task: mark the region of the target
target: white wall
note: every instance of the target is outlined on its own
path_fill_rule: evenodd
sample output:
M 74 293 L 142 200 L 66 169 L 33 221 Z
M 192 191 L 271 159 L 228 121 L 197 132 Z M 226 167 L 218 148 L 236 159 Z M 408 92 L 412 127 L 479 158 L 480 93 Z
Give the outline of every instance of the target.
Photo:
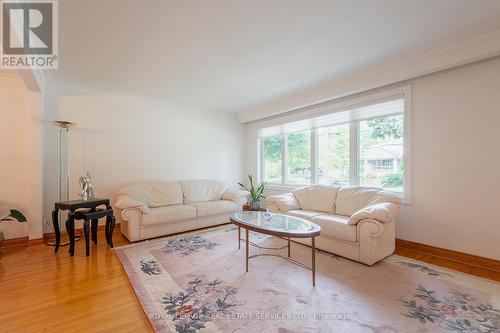
M 7 239 L 29 236 L 30 239 L 42 238 L 42 132 L 43 116 L 41 108 L 41 98 L 40 93 L 28 91 L 20 77 L 14 73 L 0 73 L 0 150 L 1 154 L 0 171 L 0 206 L 5 209 L 14 208 L 21 210 L 28 219 L 28 223 L 20 223 L 16 221 L 8 221 L 0 223 L 0 229 Z
M 59 119 L 72 120 L 79 126 L 70 130 L 70 198 L 78 198 L 78 178 L 88 170 L 92 175 L 97 196 L 115 198 L 116 191 L 123 186 L 136 181 L 150 180 L 216 179 L 234 183 L 242 180 L 244 168 L 244 126 L 237 122 L 235 114 L 191 109 L 156 101 L 122 96 L 102 95 L 91 95 L 87 96 L 52 96 L 53 102 L 49 102 L 50 115 L 47 120 Z M 57 128 L 46 122 L 45 182 L 45 220 L 50 223 L 50 212 L 58 198 L 58 157 Z M 44 232 L 52 231 L 51 225 L 46 222 Z
M 413 115 L 413 197 L 412 204 L 403 206 L 397 222 L 397 238 L 404 239 L 496 259 L 500 259 L 500 218 L 497 212 L 500 201 L 500 156 L 499 152 L 500 135 L 500 57 L 489 60 L 426 76 L 402 83 L 412 85 Z M 256 128 L 260 126 L 258 122 L 247 125 L 247 172 L 257 174 Z M 283 190 L 272 190 L 267 194 L 283 193 Z
M 500 156 L 499 152 L 500 132 L 500 57 L 491 60 L 424 77 L 413 81 L 413 123 L 414 127 L 413 154 L 414 197 L 413 204 L 401 210 L 397 232 L 399 238 L 428 244 L 496 259 L 500 259 L 500 217 L 498 213 L 500 198 Z

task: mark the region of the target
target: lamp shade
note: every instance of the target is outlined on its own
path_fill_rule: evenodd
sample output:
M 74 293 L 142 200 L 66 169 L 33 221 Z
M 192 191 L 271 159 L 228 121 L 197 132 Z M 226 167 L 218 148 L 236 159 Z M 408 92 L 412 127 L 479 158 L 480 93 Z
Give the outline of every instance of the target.
M 59 120 L 55 120 L 50 122 L 52 123 L 52 124 L 59 127 L 64 128 L 69 128 L 77 126 L 77 124 L 73 122 L 69 121 Z

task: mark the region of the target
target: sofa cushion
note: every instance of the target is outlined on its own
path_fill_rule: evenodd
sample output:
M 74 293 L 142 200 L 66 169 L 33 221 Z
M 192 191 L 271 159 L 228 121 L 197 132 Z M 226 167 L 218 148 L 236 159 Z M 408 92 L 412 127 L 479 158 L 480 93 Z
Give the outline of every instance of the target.
M 172 223 L 183 220 L 194 218 L 196 217 L 196 208 L 186 205 L 171 205 L 169 206 L 159 207 L 150 209 L 150 214 L 144 214 L 142 220 L 142 225 L 153 225 L 165 223 Z
M 286 212 L 292 210 L 296 210 L 300 209 L 300 207 L 295 197 L 292 193 L 288 193 L 284 194 L 271 196 L 266 198 L 266 203 L 268 207 L 274 205 L 278 208 L 278 210 L 282 212 Z
M 388 202 L 400 204 L 400 200 L 399 197 L 389 192 L 374 188 L 345 186 L 339 189 L 335 203 L 335 214 L 337 215 L 350 216 L 359 210 L 370 205 L 379 203 Z
M 303 210 L 320 211 L 320 212 L 333 213 L 334 211 L 334 206 L 338 190 L 338 188 L 330 186 L 320 185 L 315 185 L 311 186 L 307 186 L 296 189 L 292 192 L 299 204 L 301 209 Z
M 143 182 L 131 184 L 119 190 L 117 194 L 120 195 L 127 195 L 145 204 L 151 208 L 172 205 L 183 204 L 183 199 L 181 187 L 178 182 L 159 182 Z
M 184 203 L 198 202 L 205 201 L 221 200 L 223 193 L 229 188 L 228 184 L 219 181 L 211 180 L 191 180 L 189 181 L 184 181 L 180 182 L 182 188 L 182 192 L 184 197 Z
M 317 211 L 297 210 L 289 210 L 291 211 L 287 211 L 286 214 L 289 215 L 309 220 L 314 217 L 320 215 L 324 214 L 326 213 Z
M 320 215 L 312 218 L 311 221 L 317 224 L 321 227 L 321 236 L 331 237 L 351 242 L 357 242 L 357 229 L 356 225 L 352 225 L 348 224 L 349 217 L 345 216 L 333 215 Z
M 197 216 L 200 217 L 210 215 L 219 214 L 223 213 L 234 212 L 238 209 L 238 205 L 234 201 L 228 200 L 214 200 L 216 201 L 194 202 L 188 205 L 195 208 L 197 212 Z
M 232 187 L 228 187 L 224 193 L 222 195 L 221 199 L 224 200 L 229 200 L 234 202 L 238 204 L 241 203 L 241 204 L 245 203 L 244 201 L 246 200 L 249 194 L 249 192 L 245 190 L 239 189 L 241 188 Z
M 131 197 L 127 195 L 118 195 L 117 201 L 116 201 L 114 206 L 119 209 L 123 209 L 122 210 L 131 208 L 135 208 L 146 214 L 150 212 L 150 208 L 143 202 Z

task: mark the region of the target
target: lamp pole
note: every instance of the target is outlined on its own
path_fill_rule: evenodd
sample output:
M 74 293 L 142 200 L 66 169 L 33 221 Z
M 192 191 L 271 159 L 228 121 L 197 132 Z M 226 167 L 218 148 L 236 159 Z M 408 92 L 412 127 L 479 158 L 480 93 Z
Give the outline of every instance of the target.
M 59 177 L 58 181 L 59 187 L 59 201 L 69 201 L 69 186 L 70 182 L 69 167 L 69 129 L 78 125 L 73 122 L 62 120 L 56 120 L 51 122 L 52 124 L 60 128 L 59 131 L 59 149 L 58 160 L 59 164 L 58 168 L 59 172 Z M 62 213 L 63 212 L 59 211 L 59 217 L 58 221 L 59 225 L 59 229 L 61 230 Z M 70 241 L 64 241 L 66 242 L 61 242 L 60 246 L 68 245 Z M 55 242 L 48 242 L 47 245 L 55 246 Z M 75 237 L 75 241 L 79 240 L 81 237 Z

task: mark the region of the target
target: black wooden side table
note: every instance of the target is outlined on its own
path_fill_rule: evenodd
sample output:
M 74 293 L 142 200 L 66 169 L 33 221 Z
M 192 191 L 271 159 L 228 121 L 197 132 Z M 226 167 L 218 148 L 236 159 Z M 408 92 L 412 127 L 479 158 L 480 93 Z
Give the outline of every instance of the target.
M 112 209 L 93 209 L 89 210 L 77 210 L 73 215 L 73 217 L 69 218 L 66 223 L 66 228 L 70 237 L 70 252 L 72 257 L 74 254 L 74 243 L 75 239 L 74 234 L 74 220 L 84 220 L 84 230 L 86 245 L 86 256 L 89 256 L 90 252 L 90 234 L 89 229 L 90 223 L 92 228 L 92 241 L 97 245 L 97 235 L 98 219 L 101 218 L 106 217 L 106 227 L 105 231 L 107 244 L 112 248 L 113 247 L 112 240 L 112 233 L 115 224 L 115 220 Z
M 55 208 L 52 213 L 52 217 L 54 230 L 56 239 L 55 252 L 58 251 L 60 244 L 60 233 L 58 217 L 59 215 L 59 210 L 68 210 L 68 220 L 74 221 L 76 211 L 79 209 L 86 209 L 91 212 L 95 212 L 98 206 L 106 206 L 106 210 L 112 210 L 109 199 L 101 198 L 94 198 L 96 199 L 84 200 L 74 200 L 55 203 Z M 114 227 L 114 217 L 111 219 L 107 219 L 106 224 L 106 241 L 112 246 L 112 235 Z M 74 243 L 75 237 L 74 233 L 69 230 L 68 235 L 70 239 L 70 252 L 72 256 L 74 253 Z M 97 228 L 97 222 L 96 226 L 93 228 Z

